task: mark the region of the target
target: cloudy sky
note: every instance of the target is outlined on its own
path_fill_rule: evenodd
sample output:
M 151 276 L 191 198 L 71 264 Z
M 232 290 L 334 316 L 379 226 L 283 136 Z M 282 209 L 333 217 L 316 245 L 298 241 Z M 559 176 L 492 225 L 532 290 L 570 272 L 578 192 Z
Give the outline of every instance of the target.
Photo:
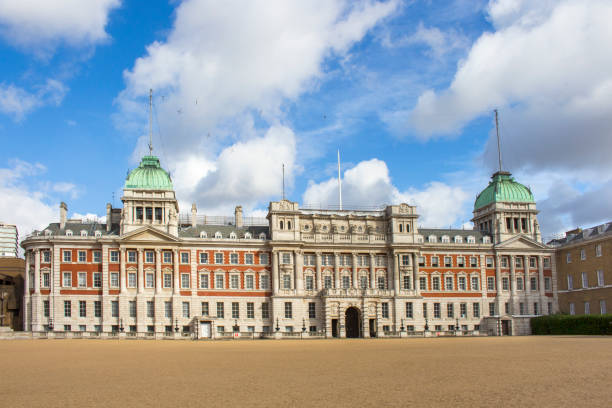
M 18 224 L 22 235 L 58 219 L 58 203 L 65 200 L 71 217 L 103 215 L 107 201 L 119 206 L 125 175 L 148 149 L 148 89 L 154 89 L 153 146 L 164 167 L 170 171 L 182 211 L 188 211 L 194 201 L 201 212 L 213 215 L 232 214 L 234 205 L 242 205 L 248 215 L 263 215 L 269 201 L 280 199 L 284 162 L 287 198 L 305 204 L 319 206 L 337 205 L 336 161 L 338 148 L 342 156 L 343 200 L 346 208 L 405 202 L 418 205 L 422 227 L 469 227 L 473 202 L 498 166 L 493 109 L 499 110 L 504 168 L 534 191 L 544 234 L 550 236 L 576 226 L 589 226 L 612 219 L 612 53 L 606 51 L 612 42 L 612 2 L 604 0 L 446 0 L 295 0 L 180 0 L 140 2 L 125 0 L 0 0 L 0 221 Z

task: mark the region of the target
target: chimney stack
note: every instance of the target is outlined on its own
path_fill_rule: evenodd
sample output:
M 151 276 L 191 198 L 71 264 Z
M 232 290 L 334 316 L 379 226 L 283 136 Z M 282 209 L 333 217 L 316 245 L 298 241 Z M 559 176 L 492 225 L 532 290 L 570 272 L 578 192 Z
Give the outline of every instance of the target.
M 112 205 L 109 203 L 107 203 L 106 208 L 106 231 L 109 232 L 110 232 L 112 225 Z
M 240 206 L 236 206 L 235 211 L 235 224 L 236 228 L 242 228 L 243 226 L 243 220 L 242 207 Z
M 66 224 L 67 214 L 68 209 L 66 203 L 62 202 L 60 204 L 60 229 L 64 229 Z
M 194 227 L 197 225 L 197 210 L 196 203 L 194 203 L 192 204 L 191 213 L 191 226 Z

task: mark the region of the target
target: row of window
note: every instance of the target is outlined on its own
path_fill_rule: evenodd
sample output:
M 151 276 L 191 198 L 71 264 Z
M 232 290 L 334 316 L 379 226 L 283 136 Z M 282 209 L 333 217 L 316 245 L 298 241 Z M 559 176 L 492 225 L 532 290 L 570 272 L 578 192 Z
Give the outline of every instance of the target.
M 170 251 L 162 251 L 162 263 L 167 264 L 172 264 L 173 260 L 173 253 Z M 155 263 L 155 255 L 154 251 L 144 251 L 144 262 L 150 264 Z M 138 263 L 137 251 L 127 251 L 127 263 Z M 80 249 L 77 253 L 77 262 L 82 263 L 87 262 L 87 251 Z M 214 253 L 214 264 L 225 264 L 224 255 L 221 251 Z M 255 256 L 251 253 L 246 253 L 243 258 L 244 264 L 249 265 L 255 264 Z M 118 263 L 120 260 L 119 251 L 113 249 L 110 253 L 110 263 Z M 69 250 L 64 250 L 62 254 L 63 262 L 72 262 L 73 251 Z M 92 251 L 92 263 L 102 263 L 101 251 Z M 190 264 L 189 252 L 180 252 L 180 264 Z M 209 264 L 209 254 L 202 251 L 199 255 L 199 264 Z M 229 264 L 239 264 L 239 253 L 229 253 Z M 259 265 L 267 265 L 269 261 L 267 253 L 259 253 Z M 42 251 L 43 263 L 50 263 L 50 251 Z
M 598 243 L 595 247 L 595 256 L 597 257 L 601 257 L 602 255 L 602 245 Z M 580 250 L 580 258 L 581 260 L 585 260 L 587 259 L 586 248 L 585 250 L 584 248 Z M 571 252 L 566 253 L 566 263 L 568 264 L 572 262 L 572 259 Z
M 370 254 L 355 254 L 356 266 L 365 267 L 370 267 Z M 353 266 L 353 254 L 340 254 L 338 257 L 338 266 Z M 321 266 L 335 266 L 335 254 L 321 254 Z M 304 254 L 303 260 L 305 266 L 316 266 L 316 254 Z M 386 255 L 375 255 L 374 258 L 375 266 L 386 266 L 387 262 L 386 259 L 387 259 Z M 292 253 L 286 252 L 281 254 L 281 264 L 292 264 Z
M 605 299 L 601 299 L 600 301 L 599 299 L 599 310 L 600 314 L 606 314 L 607 312 L 607 306 L 606 301 Z M 587 315 L 591 314 L 591 311 L 590 302 L 584 302 L 583 306 L 584 308 L 584 314 Z M 575 315 L 576 313 L 575 303 L 571 302 L 569 306 L 570 315 Z
M 596 270 L 597 278 L 597 286 L 602 288 L 605 284 L 604 275 L 604 270 Z M 589 288 L 588 272 L 581 272 L 581 278 L 582 288 Z M 567 287 L 569 291 L 574 289 L 573 275 L 567 275 Z
M 456 263 L 453 262 L 453 257 L 449 256 L 443 256 L 443 263 L 444 267 L 465 267 L 468 265 L 466 262 L 466 257 L 460 256 L 456 257 Z M 429 260 L 429 265 L 426 265 L 426 257 L 421 255 L 418 259 L 420 267 L 430 266 L 431 267 L 440 267 L 440 256 L 431 256 Z M 509 268 L 509 256 L 500 256 L 500 266 L 503 268 Z M 474 256 L 469 257 L 469 267 L 478 267 L 478 258 Z M 515 259 L 515 267 L 519 268 L 523 268 L 523 257 L 518 255 Z M 494 257 L 486 257 L 486 268 L 494 268 Z M 529 257 L 529 268 L 537 268 L 537 257 Z M 550 258 L 543 258 L 543 268 L 550 268 Z M 409 257 L 406 262 L 409 266 Z
M 458 314 L 456 314 L 455 305 L 452 303 L 446 303 L 446 313 L 445 318 L 468 318 L 468 303 L 460 303 Z M 437 303 L 433 303 L 433 319 L 442 319 L 442 303 L 435 302 Z M 518 315 L 530 315 L 529 305 L 523 302 L 519 302 L 519 306 Z M 472 316 L 475 318 L 479 318 L 481 313 L 480 304 L 475 301 L 472 305 Z M 494 316 L 498 315 L 495 302 L 488 302 L 489 312 L 489 316 Z M 539 315 L 542 313 L 539 302 L 534 302 L 532 311 L 534 315 Z M 430 317 L 429 312 L 428 303 L 422 303 L 422 309 L 423 317 L 426 318 Z M 504 303 L 505 314 L 510 314 L 510 304 L 507 302 Z M 413 307 L 406 304 L 406 317 L 409 317 L 407 312 L 413 313 Z M 548 314 L 552 314 L 552 302 L 548 302 Z

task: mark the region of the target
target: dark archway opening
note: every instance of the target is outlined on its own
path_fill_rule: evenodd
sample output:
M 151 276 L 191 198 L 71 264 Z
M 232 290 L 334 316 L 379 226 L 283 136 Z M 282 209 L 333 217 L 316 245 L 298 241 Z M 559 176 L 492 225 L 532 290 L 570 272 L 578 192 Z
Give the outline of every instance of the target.
M 346 338 L 356 338 L 361 337 L 361 327 L 359 314 L 359 310 L 355 307 L 351 307 L 346 310 L 345 316 Z

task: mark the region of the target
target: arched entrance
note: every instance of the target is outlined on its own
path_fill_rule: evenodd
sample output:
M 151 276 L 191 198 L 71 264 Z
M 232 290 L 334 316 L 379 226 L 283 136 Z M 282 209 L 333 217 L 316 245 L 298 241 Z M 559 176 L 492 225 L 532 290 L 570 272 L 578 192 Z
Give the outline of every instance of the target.
M 356 338 L 361 337 L 361 329 L 360 314 L 359 310 L 355 307 L 349 307 L 345 313 L 345 318 L 346 338 Z

